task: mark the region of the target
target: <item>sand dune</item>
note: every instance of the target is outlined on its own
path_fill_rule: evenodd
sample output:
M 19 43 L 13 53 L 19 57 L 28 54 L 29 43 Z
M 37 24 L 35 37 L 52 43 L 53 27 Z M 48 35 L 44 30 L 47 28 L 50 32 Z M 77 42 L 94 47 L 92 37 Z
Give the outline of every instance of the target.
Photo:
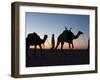
M 43 49 L 42 54 L 41 51 L 38 49 L 35 53 L 34 49 L 30 49 L 29 49 L 27 54 L 26 52 L 26 67 L 30 67 L 43 66 L 48 66 L 63 65 L 76 65 L 85 64 L 89 64 L 89 51 L 87 50 L 81 50 L 83 49 L 80 50 L 76 50 L 72 49 L 68 50 L 70 49 L 66 50 L 68 49 L 63 50 L 57 49 L 58 50 Z

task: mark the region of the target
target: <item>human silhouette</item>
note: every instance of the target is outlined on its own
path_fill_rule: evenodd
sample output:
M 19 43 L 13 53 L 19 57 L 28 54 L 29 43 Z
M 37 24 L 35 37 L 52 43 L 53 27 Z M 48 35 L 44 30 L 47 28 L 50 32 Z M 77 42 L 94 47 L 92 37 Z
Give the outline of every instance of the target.
M 68 31 L 68 30 L 65 25 L 65 30 Z
M 62 32 L 67 32 L 70 36 L 70 33 L 72 33 L 71 29 L 73 28 L 70 28 L 69 31 L 65 25 L 65 30 Z
M 54 34 L 52 34 L 51 45 L 52 45 L 51 49 L 53 50 L 55 47 L 55 38 Z
M 71 29 L 70 27 L 69 31 L 65 25 L 65 30 L 63 31 L 67 31 L 71 32 L 72 27 Z
M 71 27 L 69 31 L 71 32 L 71 28 L 72 29 Z
M 69 41 L 71 41 L 73 36 L 73 32 L 71 31 L 72 29 L 71 27 L 68 31 L 68 35 Z
M 62 32 L 64 33 L 63 36 L 66 36 L 67 33 L 67 37 L 69 41 L 71 41 L 73 36 L 73 34 L 71 30 L 73 29 L 71 28 L 70 27 L 69 31 L 65 25 L 65 30 Z

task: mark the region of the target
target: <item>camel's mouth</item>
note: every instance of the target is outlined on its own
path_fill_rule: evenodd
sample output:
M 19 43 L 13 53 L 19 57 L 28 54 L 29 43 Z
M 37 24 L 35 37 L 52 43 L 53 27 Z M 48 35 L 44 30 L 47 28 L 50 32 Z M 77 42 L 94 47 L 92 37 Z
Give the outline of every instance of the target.
M 83 32 L 79 31 L 79 34 L 83 34 Z

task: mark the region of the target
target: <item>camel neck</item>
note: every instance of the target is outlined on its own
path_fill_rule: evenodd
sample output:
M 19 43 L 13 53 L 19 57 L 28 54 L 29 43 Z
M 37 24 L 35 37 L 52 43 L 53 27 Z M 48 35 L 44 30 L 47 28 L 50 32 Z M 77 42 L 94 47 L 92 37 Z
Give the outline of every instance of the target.
M 74 39 L 77 39 L 80 35 L 78 32 L 77 35 L 74 36 Z

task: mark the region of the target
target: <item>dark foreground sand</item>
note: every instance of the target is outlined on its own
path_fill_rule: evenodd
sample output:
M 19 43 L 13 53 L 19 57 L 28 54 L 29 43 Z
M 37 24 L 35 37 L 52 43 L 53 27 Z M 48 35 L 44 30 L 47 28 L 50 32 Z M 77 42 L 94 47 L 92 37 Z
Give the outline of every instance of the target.
M 43 66 L 49 66 L 64 65 L 74 65 L 85 64 L 89 64 L 89 51 L 87 50 L 74 50 L 72 49 L 68 50 L 70 49 L 66 50 L 62 50 L 56 49 L 58 50 L 43 49 L 42 54 L 41 51 L 38 49 L 35 53 L 34 49 L 29 49 L 27 53 L 26 54 L 26 67 L 30 67 Z

